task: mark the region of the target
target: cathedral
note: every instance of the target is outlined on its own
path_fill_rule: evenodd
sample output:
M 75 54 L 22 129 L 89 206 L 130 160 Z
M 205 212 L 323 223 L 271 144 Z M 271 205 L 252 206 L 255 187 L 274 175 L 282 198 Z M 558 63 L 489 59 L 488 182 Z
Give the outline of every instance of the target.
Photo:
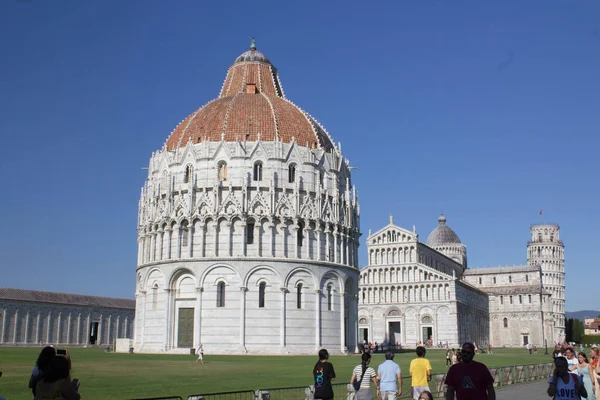
M 466 247 L 455 232 L 446 224 L 446 217 L 442 214 L 438 219 L 438 225 L 430 234 L 425 243 L 420 242 L 415 229 L 411 231 L 395 225 L 391 217 L 388 225 L 367 238 L 368 265 L 360 272 L 359 295 L 359 340 L 412 347 L 420 343 L 456 347 L 467 340 L 481 345 L 518 347 L 529 344 L 540 346 L 563 341 L 565 336 L 564 279 L 564 246 L 559 237 L 559 226 L 554 224 L 531 225 L 531 238 L 527 245 L 527 264 L 522 266 L 481 268 L 468 268 Z
M 356 189 L 352 185 L 349 164 L 329 134 L 317 120 L 286 97 L 277 69 L 253 42 L 249 50 L 239 56 L 228 69 L 219 95 L 179 123 L 159 151 L 152 154 L 139 202 L 135 332 L 135 352 L 187 353 L 201 344 L 211 353 L 232 354 L 314 354 L 315 349 L 326 347 L 332 353 L 342 353 L 356 348 L 358 327 L 357 312 L 359 213 Z

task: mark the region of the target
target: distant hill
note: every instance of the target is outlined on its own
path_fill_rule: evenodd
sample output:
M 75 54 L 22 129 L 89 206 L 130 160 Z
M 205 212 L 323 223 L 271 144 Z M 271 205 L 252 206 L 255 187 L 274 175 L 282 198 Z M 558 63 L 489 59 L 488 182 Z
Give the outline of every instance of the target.
M 600 311 L 590 310 L 584 310 L 580 311 L 566 312 L 566 318 L 568 319 L 572 318 L 581 320 L 582 321 L 586 318 L 597 318 L 600 313 Z

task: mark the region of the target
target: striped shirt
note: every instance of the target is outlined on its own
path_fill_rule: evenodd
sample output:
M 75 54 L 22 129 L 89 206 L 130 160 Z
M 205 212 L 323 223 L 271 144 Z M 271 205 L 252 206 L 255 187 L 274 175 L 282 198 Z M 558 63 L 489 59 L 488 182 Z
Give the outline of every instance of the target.
M 370 388 L 370 383 L 373 378 L 377 376 L 377 375 L 376 371 L 372 368 L 373 367 L 367 366 L 367 370 L 365 371 L 363 379 L 360 386 L 362 388 Z M 354 376 L 356 381 L 360 380 L 363 371 L 362 366 L 362 364 L 360 364 L 354 368 L 353 373 Z

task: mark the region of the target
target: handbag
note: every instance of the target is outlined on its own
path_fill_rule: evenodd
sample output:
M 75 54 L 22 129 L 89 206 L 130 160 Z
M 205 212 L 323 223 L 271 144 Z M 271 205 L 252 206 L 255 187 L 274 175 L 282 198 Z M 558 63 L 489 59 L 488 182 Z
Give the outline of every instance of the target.
M 365 373 L 368 367 L 369 366 L 365 366 L 365 367 L 363 370 L 360 380 L 355 380 L 352 384 L 355 390 L 355 391 L 359 391 L 361 383 L 363 379 Z

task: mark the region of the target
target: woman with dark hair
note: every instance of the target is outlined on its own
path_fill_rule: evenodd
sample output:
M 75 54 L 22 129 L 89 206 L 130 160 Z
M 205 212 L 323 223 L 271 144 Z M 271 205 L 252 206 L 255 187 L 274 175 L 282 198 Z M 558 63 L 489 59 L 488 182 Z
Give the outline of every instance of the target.
M 321 399 L 325 400 L 334 398 L 333 388 L 330 381 L 336 377 L 333 366 L 329 361 L 328 363 L 329 354 L 326 349 L 321 349 L 318 354 L 319 358 L 313 369 L 314 381 L 315 382 L 314 399 Z
M 54 356 L 51 360 L 42 380 L 37 383 L 36 392 L 36 400 L 53 400 L 57 399 L 68 400 L 80 400 L 80 395 L 74 388 L 69 375 L 69 371 L 70 367 L 69 362 L 66 357 L 60 356 Z
M 433 397 L 432 393 L 429 391 L 424 391 L 420 393 L 419 400 L 434 400 Z
M 356 391 L 356 400 L 374 400 L 370 386 L 370 382 L 373 381 L 377 389 L 377 395 L 379 398 L 379 389 L 377 379 L 377 374 L 373 368 L 368 366 L 371 360 L 371 355 L 368 353 L 363 353 L 361 357 L 362 362 L 354 368 L 350 382 L 353 386 L 356 381 L 360 387 Z
M 34 400 L 36 397 L 36 386 L 38 382 L 42 379 L 51 359 L 57 354 L 54 348 L 50 346 L 45 346 L 42 350 L 39 355 L 34 368 L 31 375 L 28 387 L 32 390 L 32 394 L 34 395 Z

